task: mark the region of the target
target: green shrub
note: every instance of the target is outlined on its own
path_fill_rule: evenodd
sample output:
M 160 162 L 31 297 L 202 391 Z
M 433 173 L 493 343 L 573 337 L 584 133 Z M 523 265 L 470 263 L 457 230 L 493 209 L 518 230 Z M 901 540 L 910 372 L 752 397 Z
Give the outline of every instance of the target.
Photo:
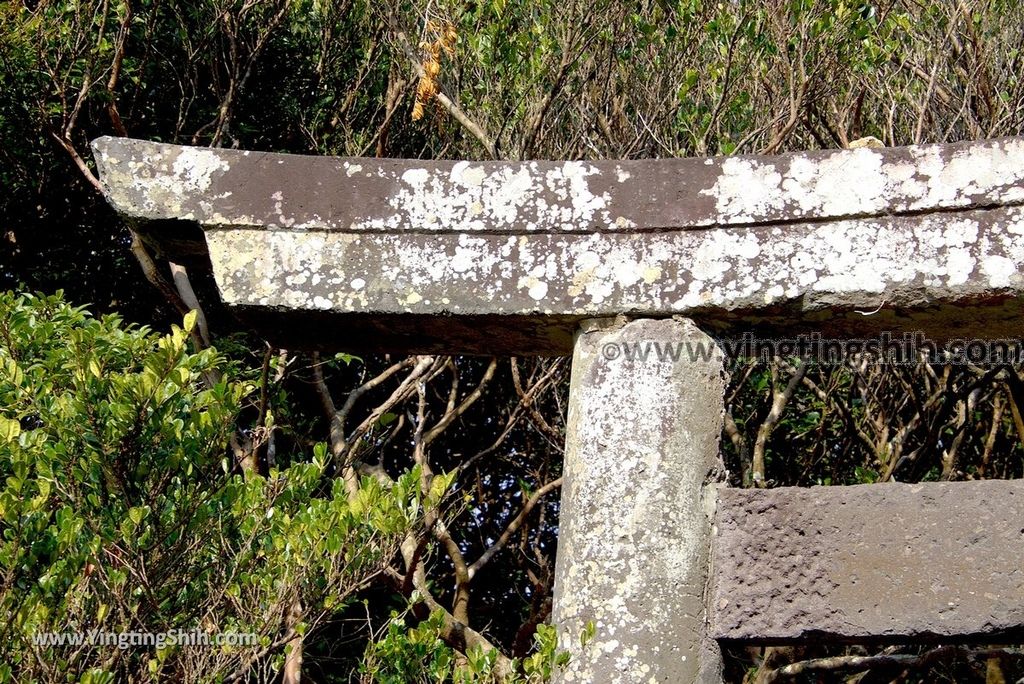
M 126 326 L 115 315 L 97 319 L 65 303 L 61 295 L 46 297 L 0 293 L 0 613 L 8 617 L 0 627 L 0 681 L 219 681 L 236 672 L 273 672 L 282 664 L 289 635 L 286 616 L 293 605 L 301 605 L 300 635 L 340 609 L 391 557 L 398 542 L 420 514 L 418 471 L 410 471 L 389 489 L 367 478 L 351 497 L 340 483 L 322 476 L 329 459 L 324 444 L 316 447 L 311 461 L 263 476 L 237 471 L 228 444 L 240 403 L 252 388 L 231 379 L 237 374 L 215 350 L 187 351 L 192 317 L 163 337 L 145 328 Z M 204 646 L 163 643 L 127 647 L 89 643 L 91 631 L 107 634 L 188 632 L 254 634 L 255 644 Z M 48 634 L 84 639 L 85 643 L 42 643 Z

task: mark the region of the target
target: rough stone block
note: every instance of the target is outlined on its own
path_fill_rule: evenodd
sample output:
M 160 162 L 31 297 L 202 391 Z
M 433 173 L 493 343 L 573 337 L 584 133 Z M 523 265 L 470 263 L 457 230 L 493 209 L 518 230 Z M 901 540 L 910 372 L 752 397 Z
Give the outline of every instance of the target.
M 724 489 L 719 494 L 713 555 L 712 632 L 719 639 L 772 643 L 819 641 L 961 641 L 1014 642 L 1024 636 L 1024 480 L 915 484 L 879 484 L 839 487 L 783 488 L 764 490 Z

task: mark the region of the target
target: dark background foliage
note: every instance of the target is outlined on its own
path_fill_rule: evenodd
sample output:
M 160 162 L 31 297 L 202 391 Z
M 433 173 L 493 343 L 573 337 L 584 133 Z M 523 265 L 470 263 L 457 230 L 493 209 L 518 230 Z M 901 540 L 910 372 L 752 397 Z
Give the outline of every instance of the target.
M 434 598 L 456 617 L 465 591 L 468 623 L 510 656 L 529 653 L 535 626 L 548 618 L 558 516 L 558 484 L 568 371 L 566 360 L 436 359 L 423 371 L 425 390 L 401 389 L 415 363 L 387 357 L 319 357 L 268 348 L 223 311 L 203 264 L 189 264 L 187 282 L 159 255 L 149 254 L 101 199 L 87 144 L 98 135 L 124 135 L 168 142 L 314 154 L 427 158 L 630 158 L 713 155 L 841 147 L 870 134 L 889 146 L 1016 135 L 1024 122 L 1024 10 L 1014 1 L 939 2 L 811 0 L 707 3 L 693 0 L 637 2 L 589 1 L 372 2 L 367 0 L 40 1 L 0 6 L 0 289 L 66 291 L 68 300 L 162 329 L 179 318 L 192 290 L 203 304 L 214 344 L 264 383 L 264 398 L 241 409 L 235 457 L 265 469 L 309 460 L 313 444 L 324 440 L 353 459 L 338 458 L 333 475 L 343 479 L 347 463 L 394 479 L 418 460 L 458 476 L 440 512 L 448 531 L 427 545 L 423 562 Z M 886 367 L 853 360 L 843 366 L 801 366 L 794 360 L 734 361 L 723 450 L 734 486 L 1022 477 L 1024 385 L 1020 367 L 995 369 L 933 364 Z M 368 610 L 341 612 L 306 639 L 305 673 L 315 681 L 346 680 L 396 605 L 404 587 L 382 584 L 366 591 Z M 1005 681 L 1022 676 L 1019 657 L 973 658 L 963 653 L 883 676 L 897 680 Z M 844 649 L 776 649 L 736 650 L 728 659 L 731 680 L 763 678 L 780 664 Z M 344 416 L 345 438 L 333 440 L 325 396 L 340 410 L 351 392 L 403 362 L 401 368 L 367 390 Z M 438 425 L 465 403 L 428 449 L 417 450 L 417 424 Z M 511 530 L 471 582 L 458 577 L 458 564 L 477 559 Z M 433 59 L 440 69 L 435 80 L 420 73 Z M 876 653 L 878 648 L 850 647 L 848 653 Z

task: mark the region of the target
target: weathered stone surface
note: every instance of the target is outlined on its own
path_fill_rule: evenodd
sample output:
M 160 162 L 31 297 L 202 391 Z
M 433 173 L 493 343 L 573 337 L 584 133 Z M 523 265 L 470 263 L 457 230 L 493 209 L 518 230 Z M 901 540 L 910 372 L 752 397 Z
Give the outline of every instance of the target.
M 201 222 L 222 298 L 253 325 L 287 313 L 296 324 L 264 331 L 271 339 L 291 348 L 329 343 L 308 330 L 328 325 L 348 332 L 328 344 L 347 348 L 478 353 L 565 354 L 578 321 L 593 317 L 686 315 L 700 320 L 703 329 L 724 333 L 752 331 L 765 335 L 816 330 L 834 338 L 867 335 L 882 331 L 919 330 L 937 340 L 962 336 L 1014 337 L 1024 319 L 1024 138 L 909 148 L 843 150 L 762 157 L 630 161 L 486 163 L 326 158 L 181 147 L 102 137 L 93 146 L 109 200 L 172 258 L 204 250 L 191 226 Z M 453 317 L 476 335 L 445 337 Z M 366 326 L 383 317 L 391 318 L 400 335 Z
M 225 302 L 238 306 L 309 311 L 404 313 L 413 316 L 488 317 L 503 329 L 500 335 L 487 334 L 487 326 L 477 325 L 485 349 L 508 347 L 515 353 L 567 353 L 564 343 L 579 320 L 621 313 L 639 317 L 684 314 L 697 317 L 708 331 L 760 329 L 767 333 L 818 330 L 836 338 L 883 330 L 920 330 L 934 338 L 972 336 L 1016 337 L 1024 325 L 1021 296 L 1024 289 L 1024 207 L 922 216 L 769 227 L 757 232 L 742 228 L 649 234 L 523 235 L 298 233 L 293 231 L 213 230 L 206 232 L 216 278 Z M 567 324 L 560 336 L 535 335 L 542 344 L 518 348 L 507 336 L 523 328 L 503 323 L 501 316 L 534 318 L 533 325 L 553 326 L 558 316 Z M 414 336 L 408 343 L 419 349 L 433 349 Z
M 714 344 L 688 320 L 590 321 L 576 339 L 569 403 L 553 612 L 562 646 L 574 655 L 561 682 L 659 682 L 684 683 L 721 681 L 718 647 L 705 637 L 704 597 L 707 577 L 710 529 L 704 486 L 716 466 L 724 403 L 723 361 L 720 353 L 702 362 L 638 363 L 624 360 L 606 361 L 603 351 L 606 345 L 638 342 L 656 335 L 703 344 Z M 581 649 L 580 636 L 590 620 L 596 627 L 594 639 Z
M 295 230 L 460 232 L 479 233 L 634 231 L 761 224 L 807 219 L 834 219 L 997 205 L 1024 202 L 1024 139 L 1016 138 L 977 142 L 898 148 L 819 151 L 766 157 L 597 161 L 466 162 L 323 157 L 176 146 L 108 136 L 92 143 L 108 198 L 120 212 L 143 219 L 189 219 L 208 226 L 254 226 Z
M 1024 636 L 1024 480 L 918 484 L 880 484 L 843 487 L 783 488 L 767 490 L 720 489 L 713 556 L 712 631 L 716 638 L 776 643 L 829 639 L 879 641 L 1015 641 Z

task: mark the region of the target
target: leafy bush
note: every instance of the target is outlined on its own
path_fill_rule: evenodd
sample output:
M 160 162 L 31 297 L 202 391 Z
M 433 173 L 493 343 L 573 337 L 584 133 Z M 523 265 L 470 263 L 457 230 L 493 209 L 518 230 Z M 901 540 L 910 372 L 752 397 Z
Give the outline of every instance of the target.
M 326 616 L 341 609 L 393 553 L 399 540 L 420 515 L 419 471 L 409 471 L 391 488 L 365 478 L 354 495 L 322 475 L 329 459 L 324 445 L 317 445 L 311 461 L 265 477 L 237 470 L 227 447 L 239 405 L 251 388 L 232 379 L 236 373 L 214 349 L 190 354 L 186 345 L 193 318 L 162 337 L 145 328 L 125 326 L 116 315 L 97 319 L 65 303 L 61 295 L 46 297 L 0 293 L 0 610 L 8 618 L 0 628 L 0 681 L 142 681 L 219 681 L 236 672 L 271 672 L 282 666 L 289 637 L 313 628 Z M 102 634 L 189 632 L 255 634 L 256 644 L 200 646 L 167 643 L 127 648 L 89 643 L 91 631 Z M 302 621 L 288 628 L 287 613 L 296 602 L 302 606 Z M 84 643 L 43 643 L 65 634 Z
M 411 628 L 405 622 L 407 615 L 394 611 L 382 634 L 368 645 L 360 670 L 365 680 L 378 684 L 401 684 L 447 682 L 458 684 L 534 684 L 548 681 L 557 667 L 568 663 L 569 653 L 558 650 L 556 628 L 542 623 L 534 634 L 535 652 L 523 660 L 513 660 L 513 675 L 501 678 L 496 663 L 498 651 L 469 648 L 464 658 L 442 640 L 443 620 L 441 611 L 434 611 L 428 619 Z

